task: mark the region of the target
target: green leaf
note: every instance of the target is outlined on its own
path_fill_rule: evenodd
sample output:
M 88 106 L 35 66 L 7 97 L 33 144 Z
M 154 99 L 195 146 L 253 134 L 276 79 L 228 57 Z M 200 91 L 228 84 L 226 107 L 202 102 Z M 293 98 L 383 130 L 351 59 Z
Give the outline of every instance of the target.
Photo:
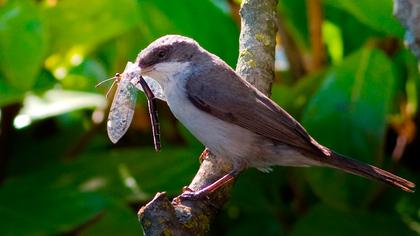
M 382 0 L 379 5 L 377 0 L 325 0 L 324 3 L 344 10 L 355 16 L 358 20 L 371 27 L 377 30 L 396 36 L 402 37 L 404 31 L 402 27 L 396 19 L 392 14 L 393 8 L 393 0 Z
M 3 74 L 7 82 L 10 86 L 12 90 L 17 90 L 24 91 L 32 87 L 42 66 L 42 62 L 47 48 L 47 34 L 39 10 L 33 1 L 8 1 L 0 7 L 0 74 Z M 18 94 L 17 91 L 12 94 Z
M 284 21 L 285 25 L 292 35 L 295 40 L 299 43 L 300 47 L 305 48 L 309 48 L 309 31 L 307 23 L 308 23 L 308 18 L 306 13 L 307 11 L 306 5 L 306 1 L 302 0 L 284 0 L 278 2 L 278 8 L 282 17 L 280 19 Z
M 340 30 L 340 37 L 335 40 L 342 40 L 343 46 L 343 51 L 344 57 L 358 50 L 372 38 L 377 38 L 384 37 L 385 33 L 374 28 L 370 27 L 362 22 L 353 14 L 349 12 L 344 9 L 335 7 L 329 4 L 324 4 L 324 12 L 326 21 L 331 23 L 337 26 Z M 325 38 L 324 34 L 324 38 L 327 41 L 326 44 L 336 43 L 334 41 L 334 37 L 330 38 Z M 322 32 L 325 34 L 328 32 Z
M 74 67 L 69 70 L 67 75 L 61 80 L 61 84 L 64 89 L 75 90 L 82 90 L 87 91 L 100 92 L 100 90 L 94 86 L 108 77 L 105 71 L 103 66 L 95 60 L 89 59 L 91 58 L 86 58 L 82 63 Z M 104 95 L 110 86 L 103 86 Z
M 311 208 L 311 210 L 302 218 L 296 224 L 291 234 L 293 236 L 302 236 L 306 235 L 319 236 L 323 235 L 336 236 L 352 236 L 356 235 L 361 236 L 379 235 L 384 236 L 407 235 L 416 235 L 406 227 L 397 216 L 383 213 L 359 212 L 344 212 L 322 205 L 318 205 Z
M 291 86 L 282 84 L 273 84 L 272 89 L 272 94 L 271 98 L 282 107 L 290 114 L 297 119 L 299 118 L 305 106 L 316 91 L 324 79 L 325 71 L 320 71 L 322 72 L 310 74 L 301 79 L 295 84 Z
M 343 47 L 343 41 L 341 29 L 336 25 L 333 23 L 328 21 L 324 21 L 322 25 L 322 30 L 323 36 L 328 53 L 329 54 L 331 58 L 332 64 L 338 64 L 342 59 L 344 50 Z
M 407 49 L 403 51 L 404 62 L 406 67 L 407 73 L 407 80 L 405 85 L 406 97 L 407 95 L 408 108 L 413 115 L 417 113 L 419 109 L 420 93 L 420 76 L 418 66 L 418 62 L 414 55 L 408 51 L 407 52 Z
M 364 48 L 345 59 L 341 65 L 334 67 L 327 73 L 326 78 L 318 91 L 310 101 L 304 112 L 302 122 L 309 132 L 321 143 L 341 153 L 369 163 L 377 164 L 383 155 L 383 148 L 386 119 L 394 93 L 395 78 L 392 64 L 380 50 Z M 369 186 L 369 182 L 353 176 L 329 169 L 312 169 L 307 171 L 309 183 L 321 199 L 328 203 L 337 207 L 347 208 L 362 204 L 366 198 L 365 193 Z
M 27 91 L 11 86 L 7 82 L 0 74 L 0 107 L 9 104 L 23 101 L 27 92 Z M 35 93 L 40 96 L 47 90 L 52 88 L 56 83 L 56 81 L 51 74 L 46 69 L 42 69 L 38 75 L 36 82 L 33 86 L 31 91 Z
M 2 107 L 5 105 L 18 102 L 22 100 L 23 100 L 25 92 L 15 87 L 11 86 L 10 85 L 6 80 L 0 73 L 0 107 Z
M 0 229 L 0 235 L 50 235 L 69 231 L 96 217 L 103 211 L 107 204 L 106 198 L 96 193 L 84 193 L 70 187 L 54 188 L 45 186 L 45 183 L 33 181 L 29 178 L 24 181 L 11 181 L 4 185 L 0 190 L 0 215 L 2 219 L 2 226 Z
M 192 0 L 171 1 L 161 0 L 139 0 L 141 13 L 142 24 L 140 28 L 143 35 L 149 42 L 160 36 L 167 34 L 180 34 L 191 37 L 198 41 L 202 46 L 211 52 L 216 54 L 232 66 L 236 64 L 238 45 L 239 32 L 231 17 L 226 14 L 211 2 L 207 0 L 198 1 Z
M 285 180 L 284 176 L 278 175 L 283 173 L 277 172 L 265 174 L 257 170 L 253 169 L 244 172 L 240 177 L 235 184 L 230 201 L 226 207 L 227 219 L 217 219 L 220 221 L 215 224 L 229 225 L 226 235 L 232 236 L 241 235 L 280 235 L 284 234 L 282 226 L 278 220 L 277 214 L 280 208 L 284 207 L 278 194 L 278 186 Z
M 405 195 L 399 199 L 398 203 L 396 205 L 396 209 L 401 216 L 402 219 L 407 225 L 410 228 L 418 234 L 420 234 L 420 198 L 419 194 L 413 194 L 409 195 Z
M 99 44 L 111 39 L 128 31 L 134 27 L 138 22 L 138 8 L 137 1 L 133 0 L 123 0 L 119 1 L 105 0 L 92 0 L 88 1 L 76 0 L 70 1 L 58 1 L 56 5 L 52 6 L 47 6 L 45 10 L 45 14 L 48 21 L 51 33 L 55 37 L 51 44 L 51 48 L 52 52 L 64 52 L 68 50 L 72 47 L 81 47 L 88 51 L 94 48 Z
M 122 199 L 135 198 L 135 200 L 145 200 L 157 191 L 166 191 L 170 194 L 179 194 L 182 187 L 188 184 L 199 164 L 198 159 L 199 151 L 193 152 L 188 149 L 172 148 L 168 147 L 157 153 L 151 147 L 142 149 L 120 149 L 104 152 L 97 152 L 87 153 L 81 156 L 77 160 L 70 162 L 51 162 L 47 165 L 37 167 L 35 170 L 26 170 L 26 174 L 18 178 L 31 180 L 35 183 L 48 183 L 54 186 L 75 186 L 86 191 L 102 192 L 117 199 Z M 125 183 L 128 178 L 133 178 L 138 186 L 133 188 Z
M 23 174 L 9 179 L 0 189 L 0 214 L 2 221 L 8 227 L 0 227 L 0 235 L 37 235 L 56 234 L 69 231 L 92 220 L 99 223 L 85 233 L 91 236 L 95 232 L 102 232 L 108 229 L 110 233 L 118 231 L 117 221 L 124 221 L 119 227 L 128 227 L 118 235 L 128 235 L 136 229 L 140 232 L 136 215 L 130 214 L 127 208 L 129 203 L 143 202 L 153 196 L 156 191 L 167 191 L 171 195 L 179 194 L 183 186 L 189 183 L 195 170 L 198 166 L 197 153 L 192 153 L 186 149 L 179 149 L 173 148 L 156 154 L 152 148 L 145 150 L 137 149 L 117 150 L 99 153 L 97 152 L 86 154 L 75 160 L 62 162 L 54 161 L 47 165 L 28 170 Z M 26 227 L 17 227 L 23 223 Z
M 126 206 L 115 202 L 115 203 L 109 206 L 101 215 L 98 220 L 95 224 L 90 225 L 86 228 L 81 230 L 79 235 L 86 236 L 98 236 L 96 235 L 105 236 L 116 236 L 114 235 L 122 236 L 143 235 L 141 227 L 139 223 L 136 215 L 134 211 Z

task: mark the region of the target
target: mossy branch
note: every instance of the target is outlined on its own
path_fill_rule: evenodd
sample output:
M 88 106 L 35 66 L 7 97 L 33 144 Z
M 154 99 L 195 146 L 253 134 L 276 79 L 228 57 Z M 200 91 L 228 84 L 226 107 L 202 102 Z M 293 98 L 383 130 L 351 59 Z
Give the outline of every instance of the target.
M 259 0 L 243 0 L 240 11 L 241 19 L 240 53 L 236 70 L 239 75 L 251 83 L 266 94 L 270 93 L 272 83 L 274 76 L 274 63 L 276 27 L 276 10 L 277 0 L 271 0 L 261 1 Z M 204 235 L 208 230 L 213 219 L 229 198 L 232 186 L 232 184 L 228 184 L 221 188 L 210 194 L 207 199 L 197 200 L 183 200 L 176 198 L 170 203 L 165 193 L 157 193 L 154 199 L 140 209 L 138 213 L 138 216 L 143 228 L 145 235 Z M 190 189 L 197 190 L 202 188 L 210 184 L 225 174 L 229 172 L 231 167 L 229 163 L 220 158 L 206 152 L 202 152 L 205 156 L 197 173 L 189 186 Z

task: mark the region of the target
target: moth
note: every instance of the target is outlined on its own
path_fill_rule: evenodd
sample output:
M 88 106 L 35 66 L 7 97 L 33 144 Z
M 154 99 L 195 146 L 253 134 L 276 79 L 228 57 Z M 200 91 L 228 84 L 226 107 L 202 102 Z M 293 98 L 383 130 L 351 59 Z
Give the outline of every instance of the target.
M 128 62 L 123 72 L 121 73 L 117 73 L 112 79 L 113 83 L 108 91 L 106 96 L 108 96 L 109 92 L 116 83 L 117 85 L 117 90 L 115 93 L 109 113 L 107 124 L 107 130 L 108 136 L 113 143 L 117 143 L 127 131 L 132 121 L 134 113 L 138 90 L 144 91 L 148 102 L 148 108 L 151 122 L 154 144 L 155 150 L 159 151 L 161 147 L 160 140 L 160 130 L 156 105 L 156 98 L 166 101 L 166 99 L 160 86 L 157 82 L 150 78 L 143 78 L 140 74 L 140 70 L 138 66 L 132 62 Z M 96 86 L 98 86 L 110 79 L 103 81 Z

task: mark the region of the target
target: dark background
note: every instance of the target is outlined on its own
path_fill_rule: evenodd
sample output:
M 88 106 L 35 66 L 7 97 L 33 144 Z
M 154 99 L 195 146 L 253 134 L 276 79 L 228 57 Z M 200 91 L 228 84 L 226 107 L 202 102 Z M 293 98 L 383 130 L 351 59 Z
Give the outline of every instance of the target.
M 208 50 L 217 54 L 234 68 L 238 53 L 239 21 L 239 1 L 197 0 L 88 0 L 0 0 L 0 235 L 137 235 L 142 233 L 135 212 L 159 191 L 167 191 L 170 196 L 176 196 L 184 185 L 188 185 L 199 165 L 198 157 L 204 147 L 176 121 L 164 103 L 158 104 L 162 130 L 163 151 L 154 153 L 145 97 L 140 93 L 133 122 L 127 134 L 114 146 L 107 137 L 105 123 L 110 100 L 103 97 L 108 87 L 94 88 L 97 83 L 123 70 L 127 61 L 133 61 L 139 51 L 159 36 L 176 33 L 192 37 Z M 278 68 L 272 94 L 272 98 L 299 120 L 317 140 L 339 152 L 382 167 L 418 183 L 420 162 L 418 130 L 419 77 L 417 60 L 403 44 L 404 30 L 393 16 L 391 0 L 323 0 L 320 22 L 316 15 L 307 16 L 315 1 L 281 0 L 278 7 L 283 35 L 278 37 Z M 210 235 L 416 235 L 420 233 L 420 201 L 418 193 L 411 194 L 332 169 L 277 167 L 269 175 L 250 169 L 241 175 L 234 188 L 232 197 L 211 227 Z M 309 28 L 317 23 L 323 29 L 322 40 L 317 43 Z M 299 60 L 288 63 L 284 51 L 291 57 L 302 59 L 304 67 L 299 70 Z M 314 47 L 321 47 L 321 55 L 314 55 Z

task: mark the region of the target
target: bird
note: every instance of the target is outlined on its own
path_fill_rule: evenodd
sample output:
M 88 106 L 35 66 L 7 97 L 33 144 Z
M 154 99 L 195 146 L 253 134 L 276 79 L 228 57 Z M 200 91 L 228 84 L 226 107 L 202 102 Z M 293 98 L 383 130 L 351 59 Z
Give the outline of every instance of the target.
M 371 179 L 380 181 L 408 192 L 414 192 L 415 184 L 403 178 L 379 168 L 342 155 L 319 143 L 307 132 L 303 126 L 276 103 L 238 75 L 230 66 L 217 56 L 207 51 L 191 38 L 179 35 L 165 35 L 152 42 L 137 55 L 136 62 L 140 69 L 140 75 L 150 77 L 161 86 L 170 110 L 177 119 L 212 153 L 218 158 L 223 158 L 232 164 L 232 171 L 202 189 L 190 190 L 183 194 L 185 198 L 199 198 L 208 194 L 235 178 L 244 170 L 248 168 L 256 168 L 262 171 L 267 171 L 274 166 L 313 166 L 330 167 Z

